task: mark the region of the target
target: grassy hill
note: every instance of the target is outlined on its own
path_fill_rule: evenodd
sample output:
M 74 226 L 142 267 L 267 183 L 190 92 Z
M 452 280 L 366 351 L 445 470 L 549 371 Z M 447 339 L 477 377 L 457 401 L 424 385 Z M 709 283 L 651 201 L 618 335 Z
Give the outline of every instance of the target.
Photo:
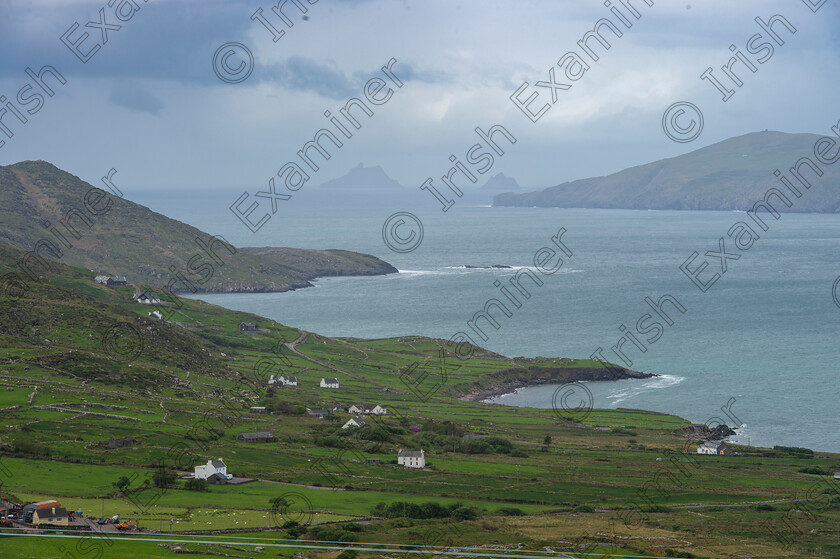
M 817 163 L 825 174 L 817 178 L 807 166 L 801 172 L 814 185 L 810 190 L 800 187 L 803 196 L 797 199 L 793 193 L 785 193 L 793 203 L 789 209 L 780 202 L 775 204 L 779 211 L 836 213 L 840 210 L 840 168 L 821 164 L 814 157 L 814 146 L 820 136 L 809 134 L 789 134 L 778 132 L 759 132 L 732 138 L 683 155 L 627 169 L 611 175 L 568 182 L 539 191 L 521 194 L 509 193 L 497 195 L 494 199 L 495 206 L 520 206 L 674 210 L 750 210 L 755 202 L 764 198 L 765 192 L 772 187 L 784 188 L 772 173 L 779 168 L 795 184 L 787 170 L 801 158 L 808 157 Z
M 375 340 L 335 339 L 293 329 L 264 318 L 188 299 L 177 311 L 181 326 L 148 317 L 149 307 L 132 302 L 129 288 L 96 285 L 86 270 L 57 264 L 43 281 L 0 285 L 0 494 L 25 502 L 53 498 L 88 515 L 138 518 L 144 533 L 129 532 L 106 544 L 91 532 L 65 535 L 68 549 L 85 537 L 102 544 L 104 557 L 171 557 L 173 546 L 207 556 L 261 557 L 299 552 L 314 559 L 332 559 L 355 541 L 411 545 L 428 552 L 434 546 L 486 547 L 486 554 L 553 551 L 550 555 L 725 558 L 836 557 L 840 494 L 827 473 L 839 469 L 839 456 L 793 449 L 766 449 L 732 446 L 739 456 L 693 456 L 695 428 L 679 417 L 637 410 L 593 410 L 572 419 L 549 410 L 495 406 L 457 398 L 466 392 L 508 382 L 541 380 L 595 371 L 596 363 L 560 358 L 512 359 L 474 347 L 469 359 L 457 359 L 443 341 L 413 336 Z M 160 483 L 160 472 L 186 473 L 198 464 L 223 456 L 230 473 L 263 481 L 188 490 L 183 479 Z M 17 530 L 1 528 L 2 556 L 67 558 L 54 538 L 2 537 Z M 321 419 L 307 415 L 304 409 L 344 407 L 361 402 L 382 404 L 389 413 L 361 429 L 341 429 L 351 415 L 337 410 Z M 413 471 L 393 464 L 398 449 L 426 450 L 427 468 Z M 22 253 L 0 246 L 0 277 L 8 279 Z M 270 430 L 279 442 L 258 444 L 237 440 L 240 433 Z M 267 374 L 290 374 L 298 377 L 299 387 L 268 387 Z M 128 446 L 112 449 L 101 445 L 111 437 L 134 439 Z M 397 557 L 401 552 L 360 550 L 361 557 Z M 339 378 L 339 390 L 318 388 L 321 377 Z M 238 332 L 240 321 L 257 321 L 258 331 Z M 249 413 L 254 405 L 266 406 L 268 414 Z M 465 441 L 467 433 L 489 438 Z
M 212 292 L 255 292 L 280 291 L 311 286 L 310 280 L 322 275 L 370 275 L 394 273 L 396 269 L 376 257 L 345 251 L 272 248 L 237 248 L 213 241 L 211 235 L 186 224 L 154 212 L 143 206 L 103 191 L 44 161 L 27 161 L 0 168 L 0 207 L 4 208 L 0 229 L 0 241 L 24 251 L 34 250 L 40 240 L 50 241 L 54 248 L 39 251 L 45 257 L 105 274 L 126 276 L 132 283 L 175 291 Z M 33 265 L 36 274 L 46 273 L 43 265 Z M 186 278 L 190 285 L 176 278 L 178 274 Z

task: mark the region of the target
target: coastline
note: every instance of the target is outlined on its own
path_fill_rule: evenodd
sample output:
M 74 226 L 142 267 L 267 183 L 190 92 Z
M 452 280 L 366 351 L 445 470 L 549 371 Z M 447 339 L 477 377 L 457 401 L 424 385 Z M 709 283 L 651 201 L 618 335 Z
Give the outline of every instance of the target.
M 621 378 L 597 378 L 604 375 L 605 369 L 600 368 L 573 369 L 578 374 L 565 378 L 548 377 L 544 378 L 519 378 L 496 383 L 486 387 L 477 386 L 457 398 L 463 401 L 479 401 L 484 402 L 489 399 L 515 393 L 518 389 L 536 387 L 546 385 L 555 385 L 568 384 L 576 382 L 605 382 L 628 379 L 644 379 L 662 376 L 657 374 L 634 371 L 627 369 Z

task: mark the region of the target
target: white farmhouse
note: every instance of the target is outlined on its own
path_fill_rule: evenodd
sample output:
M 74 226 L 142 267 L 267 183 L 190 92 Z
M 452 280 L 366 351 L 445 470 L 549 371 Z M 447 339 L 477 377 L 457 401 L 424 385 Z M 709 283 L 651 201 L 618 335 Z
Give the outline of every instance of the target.
M 195 467 L 194 477 L 197 479 L 206 479 L 215 474 L 219 474 L 226 477 L 227 474 L 226 467 L 221 457 L 217 460 L 208 460 L 207 464 Z
M 160 304 L 160 299 L 159 295 L 152 291 L 148 291 L 135 296 L 134 299 L 137 303 L 144 304 Z
M 726 455 L 728 450 L 726 446 L 724 441 L 707 441 L 697 447 L 697 453 L 705 455 Z
M 339 382 L 336 378 L 328 379 L 322 378 L 320 382 L 320 387 L 325 388 L 335 388 L 335 389 L 339 388 Z
M 284 386 L 297 386 L 298 384 L 297 378 L 295 376 L 281 375 L 277 376 L 271 375 L 269 379 L 269 384 L 276 384 Z
M 400 449 L 398 453 L 398 464 L 410 468 L 425 468 L 425 458 L 423 450 L 417 451 L 405 451 Z
M 356 417 L 348 420 L 342 427 L 342 429 L 347 429 L 353 427 L 361 428 L 367 425 L 367 422 L 362 419 L 358 417 Z
M 356 404 L 351 406 L 348 410 L 349 413 L 360 414 L 365 414 L 382 415 L 387 414 L 387 409 L 379 405 L 361 404 Z

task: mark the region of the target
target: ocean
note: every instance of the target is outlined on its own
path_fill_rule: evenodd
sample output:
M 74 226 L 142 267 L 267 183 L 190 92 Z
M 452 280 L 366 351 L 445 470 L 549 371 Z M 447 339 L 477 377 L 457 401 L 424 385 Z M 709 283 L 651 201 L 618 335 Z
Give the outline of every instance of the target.
M 289 325 L 330 336 L 379 337 L 415 335 L 449 338 L 460 331 L 470 334 L 480 345 L 508 356 L 559 356 L 586 358 L 600 347 L 609 360 L 620 363 L 611 349 L 630 330 L 639 344 L 626 337 L 621 348 L 632 369 L 661 375 L 654 378 L 588 384 L 596 407 L 644 409 L 672 413 L 696 422 L 744 424 L 734 441 L 763 446 L 786 445 L 840 452 L 837 418 L 840 308 L 832 296 L 840 269 L 840 215 L 785 214 L 778 220 L 766 216 L 768 227 L 748 250 L 738 250 L 727 232 L 739 221 L 751 222 L 743 212 L 650 211 L 492 207 L 462 199 L 446 213 L 422 195 L 365 202 L 357 197 L 313 192 L 287 202 L 256 235 L 250 232 L 227 209 L 238 193 L 219 195 L 145 193 L 132 199 L 242 246 L 288 246 L 306 248 L 340 248 L 373 254 L 393 264 L 401 273 L 378 277 L 317 279 L 313 288 L 273 294 L 202 294 L 198 298 L 227 307 L 256 313 Z M 498 330 L 481 321 L 487 340 L 479 339 L 467 324 L 491 297 L 506 301 L 495 281 L 515 292 L 508 280 L 522 267 L 534 268 L 534 256 L 542 247 L 556 247 L 550 238 L 563 229 L 562 241 L 573 253 L 554 274 L 536 274 L 542 285 L 523 279 L 528 297 L 517 295 L 520 308 L 508 303 L 510 317 L 494 310 Z M 382 240 L 383 221 L 396 211 L 414 212 L 423 224 L 423 242 L 410 253 L 393 253 Z M 551 408 L 555 386 L 525 388 L 491 401 L 497 404 Z M 678 301 L 685 313 L 666 303 L 660 331 L 641 335 L 636 322 L 651 310 L 645 298 L 657 303 L 664 295 Z M 704 294 L 679 268 L 694 251 L 700 255 L 687 269 L 709 261 L 698 280 L 708 283 L 718 273 L 719 277 Z M 467 266 L 510 265 L 509 269 L 471 268 Z

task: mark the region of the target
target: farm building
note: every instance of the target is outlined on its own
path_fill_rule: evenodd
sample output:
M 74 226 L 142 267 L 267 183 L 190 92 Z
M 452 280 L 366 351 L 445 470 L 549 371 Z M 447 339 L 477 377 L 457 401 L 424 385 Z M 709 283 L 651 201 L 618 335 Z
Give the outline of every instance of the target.
M 226 477 L 226 466 L 221 457 L 216 460 L 208 460 L 207 464 L 198 466 L 195 467 L 194 477 L 197 479 L 207 479 L 214 474 L 219 474 Z
M 697 453 L 705 455 L 726 455 L 728 450 L 726 446 L 724 441 L 707 441 L 697 447 Z
M 353 427 L 361 428 L 367 425 L 367 422 L 362 419 L 358 417 L 356 417 L 348 420 L 342 427 L 342 429 L 345 429 Z
M 260 406 L 252 406 L 248 409 L 250 413 L 263 414 L 267 413 L 267 411 L 266 407 Z
M 162 313 L 159 311 L 148 312 L 148 316 L 157 318 L 158 319 L 162 319 Z
M 307 414 L 312 417 L 316 417 L 322 419 L 327 416 L 329 412 L 327 410 L 319 409 L 311 409 L 307 408 L 306 411 Z
M 237 438 L 238 440 L 243 442 L 260 443 L 264 443 L 277 442 L 277 438 L 273 436 L 270 432 L 257 432 L 253 433 L 243 433 L 238 435 Z
M 351 406 L 348 410 L 349 413 L 360 414 L 365 414 L 382 415 L 387 414 L 387 409 L 379 405 L 361 404 L 357 404 Z
M 118 276 L 116 277 L 110 277 L 106 279 L 106 285 L 111 286 L 126 286 L 127 282 L 126 277 L 122 276 Z
M 67 526 L 69 523 L 69 516 L 67 511 L 64 507 L 58 506 L 54 506 L 50 507 L 40 508 L 33 511 L 32 519 L 32 523 L 36 525 L 45 524 L 62 525 Z
M 280 376 L 270 375 L 269 380 L 269 384 L 275 385 L 290 386 L 297 386 L 298 384 L 297 378 L 295 376 L 281 375 Z
M 256 323 L 252 322 L 241 322 L 239 325 L 239 330 L 242 331 L 256 331 L 257 327 Z
M 320 382 L 320 387 L 325 388 L 335 388 L 335 389 L 339 388 L 339 381 L 334 378 L 330 379 L 322 378 Z
M 134 299 L 137 303 L 144 304 L 160 304 L 160 299 L 159 295 L 152 291 L 147 291 L 135 296 Z
M 405 451 L 400 449 L 398 453 L 398 464 L 410 468 L 425 468 L 425 456 L 423 450 L 417 451 Z

